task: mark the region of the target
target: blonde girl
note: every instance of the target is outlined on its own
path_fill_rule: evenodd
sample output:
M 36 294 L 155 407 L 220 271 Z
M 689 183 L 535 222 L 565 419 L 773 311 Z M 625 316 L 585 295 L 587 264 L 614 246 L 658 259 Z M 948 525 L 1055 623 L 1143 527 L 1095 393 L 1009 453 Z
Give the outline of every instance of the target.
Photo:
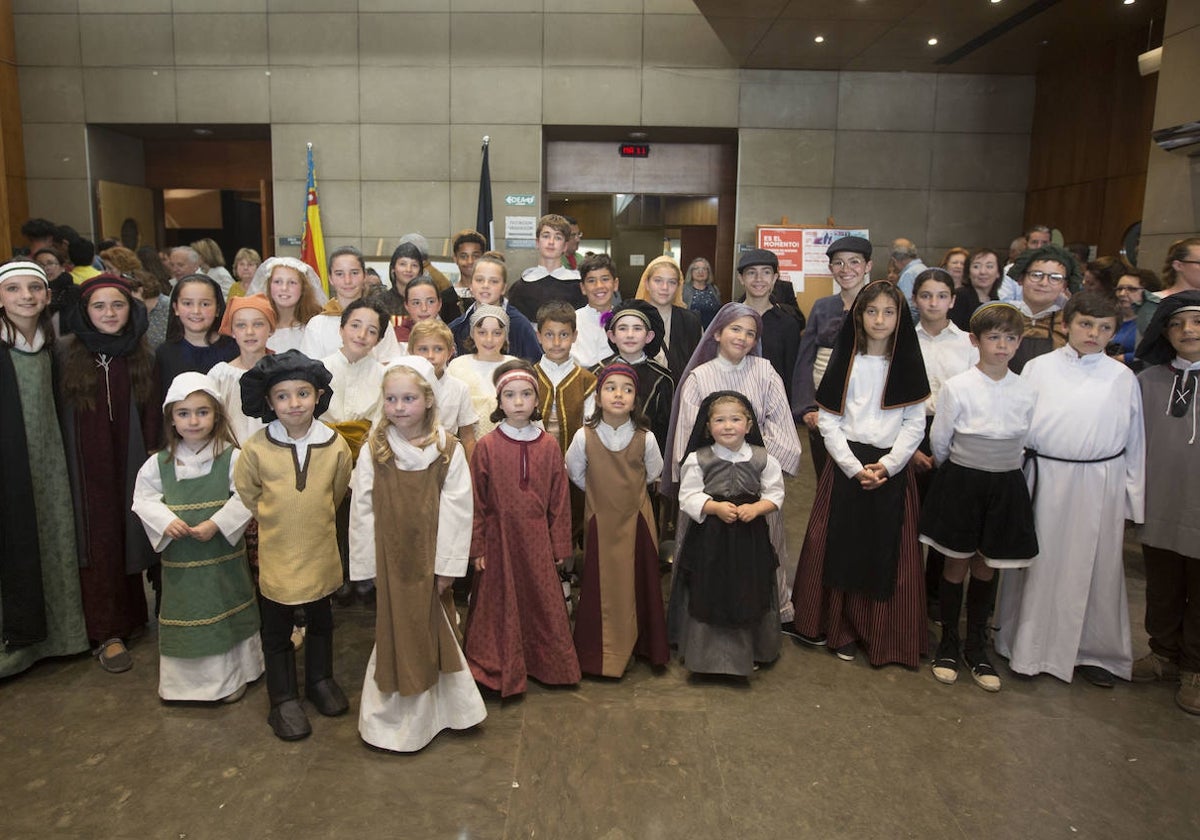
M 264 664 L 259 633 L 260 619 L 242 534 L 252 517 L 238 496 L 232 480 L 238 452 L 215 382 L 204 374 L 185 372 L 172 382 L 163 403 L 166 448 L 148 459 L 137 474 L 132 509 L 139 518 L 154 550 L 163 553 L 162 595 L 159 619 L 159 695 L 163 700 L 235 702 L 245 694 L 246 685 L 262 676 Z
M 358 729 L 364 741 L 379 748 L 402 752 L 419 751 L 443 729 L 468 729 L 482 721 L 487 713 L 456 637 L 457 620 L 449 584 L 466 573 L 473 508 L 470 473 L 461 445 L 438 425 L 434 367 L 422 358 L 409 356 L 386 369 L 382 383 L 382 415 L 358 458 L 352 486 L 350 577 L 354 580 L 374 580 L 377 592 L 376 638 L 364 679 Z

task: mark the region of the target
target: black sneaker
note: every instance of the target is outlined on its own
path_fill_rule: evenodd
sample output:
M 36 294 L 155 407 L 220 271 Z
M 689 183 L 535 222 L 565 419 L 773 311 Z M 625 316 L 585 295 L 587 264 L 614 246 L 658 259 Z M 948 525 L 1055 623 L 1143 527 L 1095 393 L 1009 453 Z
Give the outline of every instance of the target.
M 1115 679 L 1112 673 L 1102 667 L 1093 665 L 1078 665 L 1075 670 L 1078 674 L 1091 684 L 1101 688 L 1114 688 Z
M 806 635 L 796 631 L 794 622 L 790 622 L 791 628 L 789 633 L 786 625 L 781 625 L 781 631 L 805 645 L 812 647 L 825 647 L 827 644 L 827 639 L 824 635 L 812 636 Z
M 971 671 L 974 682 L 982 689 L 989 692 L 998 692 L 1002 686 L 997 672 L 990 662 L 984 650 L 976 650 L 964 651 L 964 658 Z
M 851 642 L 834 649 L 835 656 L 842 661 L 851 662 L 856 658 L 857 646 L 855 642 Z
M 957 680 L 960 664 L 958 645 L 957 640 L 944 636 L 939 645 L 931 664 L 932 672 L 935 679 L 944 684 L 954 684 Z

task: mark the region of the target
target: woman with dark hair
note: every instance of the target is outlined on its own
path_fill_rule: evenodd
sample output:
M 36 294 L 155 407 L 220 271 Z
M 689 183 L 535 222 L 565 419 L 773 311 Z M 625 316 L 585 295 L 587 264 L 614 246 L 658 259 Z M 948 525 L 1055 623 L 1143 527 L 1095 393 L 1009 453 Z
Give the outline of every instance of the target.
M 159 393 L 164 395 L 176 376 L 187 371 L 206 373 L 219 362 L 227 362 L 237 357 L 239 352 L 236 342 L 229 336 L 220 334 L 220 326 L 225 310 L 224 298 L 217 281 L 205 274 L 193 274 L 180 279 L 171 291 L 165 340 L 155 351 Z
M 999 300 L 999 294 L 1003 281 L 998 254 L 990 249 L 982 248 L 971 254 L 966 266 L 966 280 L 957 290 L 949 315 L 950 321 L 961 330 L 968 331 L 970 317 L 979 306 L 989 301 Z
M 161 413 L 154 401 L 153 356 L 145 340 L 147 321 L 145 307 L 126 279 L 110 274 L 101 274 L 81 284 L 81 301 L 68 315 L 73 334 L 60 341 L 62 407 L 69 474 L 74 501 L 76 537 L 87 638 L 96 646 L 101 668 L 116 673 L 133 667 L 125 642 L 141 631 L 149 617 L 140 573 L 151 568 L 155 559 L 143 528 L 130 511 L 136 471 L 160 441 Z

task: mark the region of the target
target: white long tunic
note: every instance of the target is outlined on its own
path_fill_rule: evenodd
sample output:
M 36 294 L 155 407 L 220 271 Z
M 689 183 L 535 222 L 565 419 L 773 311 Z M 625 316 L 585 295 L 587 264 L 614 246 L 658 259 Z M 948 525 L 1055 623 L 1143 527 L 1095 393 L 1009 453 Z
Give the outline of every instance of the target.
M 265 670 L 259 633 L 255 633 L 224 653 L 194 658 L 160 656 L 159 695 L 165 701 L 217 701 L 243 686 L 258 679 Z M 163 484 L 157 455 L 153 455 L 143 464 L 136 477 L 132 509 L 141 521 L 154 550 L 161 553 L 173 540 L 164 531 L 178 517 L 163 502 Z M 226 503 L 211 519 L 229 543 L 237 544 L 252 516 L 238 496 L 233 479 L 234 469 L 240 452 L 234 451 L 229 462 L 229 488 L 232 495 Z M 211 441 L 198 452 L 193 452 L 181 441 L 175 454 L 175 471 L 177 480 L 195 479 L 209 475 L 215 462 Z
M 386 750 L 410 752 L 422 749 L 443 729 L 465 729 L 476 725 L 486 718 L 486 708 L 460 647 L 457 651 L 461 670 L 441 673 L 436 684 L 421 694 L 410 696 L 380 692 L 375 680 L 376 650 L 373 646 L 365 675 L 360 706 L 359 733 L 366 742 Z M 435 574 L 460 578 L 466 571 L 472 533 L 473 501 L 470 474 L 462 447 L 457 446 L 450 462 L 440 496 L 436 541 Z M 375 509 L 373 494 L 375 463 L 370 446 L 362 447 L 351 483 L 350 556 L 350 577 L 354 580 L 373 579 L 376 574 Z M 416 448 L 391 427 L 386 435 L 397 467 L 402 470 L 423 470 L 441 456 L 436 444 Z M 389 515 L 403 515 L 403 511 L 384 511 Z M 444 443 L 444 432 L 439 429 L 440 442 Z
M 290 350 L 300 350 L 303 343 L 305 328 L 304 324 L 295 324 L 288 327 L 277 328 L 268 338 L 267 347 L 278 354 Z
M 1123 561 L 1124 520 L 1144 521 L 1144 433 L 1140 392 L 1135 377 L 1124 365 L 1099 353 L 1082 356 L 1069 346 L 1030 360 L 1022 375 L 1038 395 L 1026 447 L 1046 455 L 1079 461 L 1116 457 L 1091 464 L 1037 459 L 1035 509 L 1040 559 L 1028 568 L 1007 572 L 1002 576 L 996 649 L 1018 674 L 1048 673 L 1070 683 L 1076 665 L 1097 665 L 1126 680 L 1131 676 L 1132 652 Z M 1025 468 L 1032 488 L 1032 463 Z
M 358 420 L 374 420 L 382 404 L 382 382 L 384 371 L 383 365 L 369 355 L 355 362 L 351 362 L 338 350 L 320 360 L 332 376 L 331 387 L 333 393 L 329 407 L 321 417 L 322 421 L 337 423 Z

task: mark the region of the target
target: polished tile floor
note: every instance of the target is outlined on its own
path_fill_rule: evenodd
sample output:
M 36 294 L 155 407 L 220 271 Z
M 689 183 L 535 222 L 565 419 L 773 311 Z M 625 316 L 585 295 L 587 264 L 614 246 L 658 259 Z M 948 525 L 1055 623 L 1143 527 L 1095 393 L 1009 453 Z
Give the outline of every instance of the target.
M 276 741 L 266 724 L 267 698 L 261 681 L 235 706 L 163 705 L 157 698 L 153 634 L 132 646 L 136 667 L 124 675 L 106 675 L 88 658 L 43 663 L 0 686 L 0 838 L 384 838 L 600 838 L 612 840 L 667 838 L 1195 838 L 1200 836 L 1200 719 L 1178 711 L 1168 685 L 1118 685 L 1114 690 L 1008 674 L 1001 693 L 989 696 L 965 678 L 952 688 L 936 683 L 927 669 L 877 668 L 786 643 L 780 661 L 746 681 L 691 678 L 675 664 L 659 674 L 637 663 L 622 681 L 587 680 L 577 689 L 553 690 L 533 685 L 524 700 L 488 699 L 488 720 L 469 733 L 444 733 L 419 755 L 401 756 L 372 751 L 359 741 L 354 716 L 373 633 L 373 613 L 354 607 L 337 611 L 337 675 L 352 700 L 352 714 L 331 720 L 312 713 L 314 736 L 303 742 Z M 807 473 L 789 484 L 789 551 L 799 551 L 813 482 Z M 1141 560 L 1132 541 L 1127 559 L 1135 654 L 1145 652 Z

